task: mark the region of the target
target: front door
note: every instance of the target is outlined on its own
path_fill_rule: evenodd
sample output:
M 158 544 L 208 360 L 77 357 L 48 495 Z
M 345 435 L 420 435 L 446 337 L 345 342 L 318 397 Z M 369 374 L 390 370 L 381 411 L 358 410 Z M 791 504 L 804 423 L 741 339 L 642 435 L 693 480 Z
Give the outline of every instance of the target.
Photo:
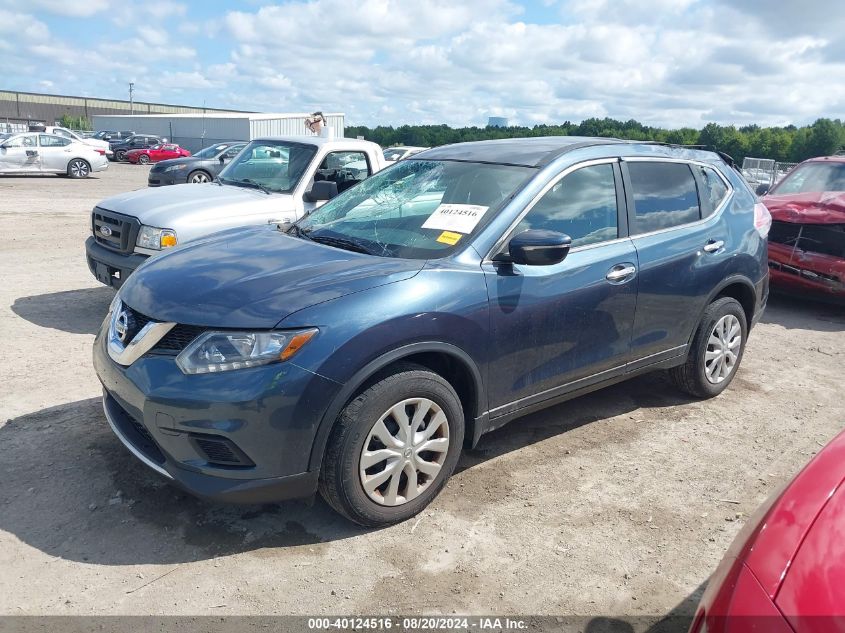
M 483 263 L 490 305 L 491 353 L 488 370 L 488 393 L 491 419 L 621 373 L 629 357 L 631 332 L 635 314 L 637 290 L 637 256 L 632 242 L 626 238 L 623 195 L 618 160 L 608 160 L 571 168 L 540 197 L 508 237 L 529 229 L 545 229 L 567 234 L 572 238 L 572 250 L 563 262 L 545 267 L 491 262 Z
M 40 172 L 41 164 L 36 134 L 25 134 L 7 140 L 0 149 L 0 171 L 7 172 Z

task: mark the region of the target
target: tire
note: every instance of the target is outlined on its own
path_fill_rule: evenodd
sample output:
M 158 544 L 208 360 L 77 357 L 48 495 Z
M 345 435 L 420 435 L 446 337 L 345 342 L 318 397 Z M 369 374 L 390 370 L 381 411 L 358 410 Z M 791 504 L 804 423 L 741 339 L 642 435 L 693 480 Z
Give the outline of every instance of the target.
M 151 162 L 149 156 L 145 154 L 141 154 L 138 159 L 139 163 L 143 165 L 147 165 Z
M 678 388 L 697 398 L 712 398 L 726 389 L 736 375 L 744 353 L 748 332 L 747 322 L 745 312 L 738 301 L 729 297 L 723 297 L 713 302 L 706 308 L 695 334 L 689 354 L 684 364 L 669 370 L 670 377 Z
M 67 168 L 67 175 L 72 178 L 87 178 L 91 172 L 91 168 L 89 163 L 83 159 L 76 158 L 69 161 Z
M 450 384 L 440 376 L 419 365 L 405 363 L 358 394 L 341 412 L 330 435 L 319 480 L 319 493 L 337 511 L 352 521 L 366 527 L 380 527 L 407 520 L 425 508 L 438 494 L 454 470 L 460 456 L 464 434 L 464 417 L 460 399 Z M 416 416 L 420 416 L 415 435 L 403 434 L 400 424 L 403 418 L 412 425 Z M 416 488 L 411 488 L 409 474 L 416 480 Z M 362 465 L 365 448 L 370 459 Z M 419 450 L 425 445 L 436 450 Z M 368 493 L 363 478 L 368 478 Z
M 114 154 L 114 156 L 115 160 L 121 162 L 125 160 L 125 153 L 127 153 L 123 150 L 117 150 Z
M 197 170 L 190 173 L 187 178 L 187 183 L 197 184 L 206 183 L 212 181 L 211 177 L 208 173 L 203 170 Z

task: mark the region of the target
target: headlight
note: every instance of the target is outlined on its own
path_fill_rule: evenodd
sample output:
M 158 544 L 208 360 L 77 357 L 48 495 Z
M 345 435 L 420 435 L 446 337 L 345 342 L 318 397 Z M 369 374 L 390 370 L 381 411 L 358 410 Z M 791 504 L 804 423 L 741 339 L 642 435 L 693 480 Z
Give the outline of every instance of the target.
M 288 360 L 318 332 L 317 328 L 308 330 L 267 332 L 209 332 L 200 336 L 179 354 L 176 363 L 184 374 L 200 374 L 234 370 Z
M 142 225 L 136 241 L 136 245 L 145 248 L 157 250 L 164 248 L 175 246 L 177 243 L 177 239 L 175 231 L 168 229 L 164 229 Z
M 166 167 L 163 171 L 165 172 L 169 172 L 183 170 L 187 168 L 187 165 L 183 164 L 176 164 L 178 165 L 174 165 Z

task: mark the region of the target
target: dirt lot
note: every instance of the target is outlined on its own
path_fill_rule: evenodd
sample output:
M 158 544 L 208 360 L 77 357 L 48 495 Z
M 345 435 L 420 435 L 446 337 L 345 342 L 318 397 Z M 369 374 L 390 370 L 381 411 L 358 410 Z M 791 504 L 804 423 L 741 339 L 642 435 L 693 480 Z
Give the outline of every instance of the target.
M 90 345 L 113 294 L 92 279 L 83 257 L 91 207 L 105 196 L 146 185 L 146 167 L 116 165 L 84 182 L 55 177 L 0 178 L 0 331 L 4 342 L 0 362 L 0 614 L 302 614 L 451 613 L 652 615 L 692 612 L 706 580 L 748 514 L 845 425 L 841 370 L 845 362 L 845 314 L 840 309 L 776 298 L 753 334 L 739 375 L 725 395 L 702 403 L 679 396 L 659 375 L 643 377 L 518 421 L 482 440 L 432 506 L 412 522 L 369 532 L 338 519 L 321 500 L 262 507 L 229 507 L 196 501 L 162 483 L 121 446 L 108 428 L 99 403 L 100 389 L 90 363 Z

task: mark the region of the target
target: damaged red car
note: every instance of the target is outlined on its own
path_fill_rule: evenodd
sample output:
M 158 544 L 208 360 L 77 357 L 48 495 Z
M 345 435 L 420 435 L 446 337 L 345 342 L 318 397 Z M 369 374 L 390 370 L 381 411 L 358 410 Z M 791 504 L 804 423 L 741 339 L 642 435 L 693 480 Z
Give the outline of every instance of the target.
M 767 193 L 765 184 L 758 188 L 758 194 L 768 194 L 762 199 L 772 216 L 773 221 L 769 236 L 769 263 L 771 284 L 784 290 L 845 299 L 845 155 L 810 159 L 801 163 Z

